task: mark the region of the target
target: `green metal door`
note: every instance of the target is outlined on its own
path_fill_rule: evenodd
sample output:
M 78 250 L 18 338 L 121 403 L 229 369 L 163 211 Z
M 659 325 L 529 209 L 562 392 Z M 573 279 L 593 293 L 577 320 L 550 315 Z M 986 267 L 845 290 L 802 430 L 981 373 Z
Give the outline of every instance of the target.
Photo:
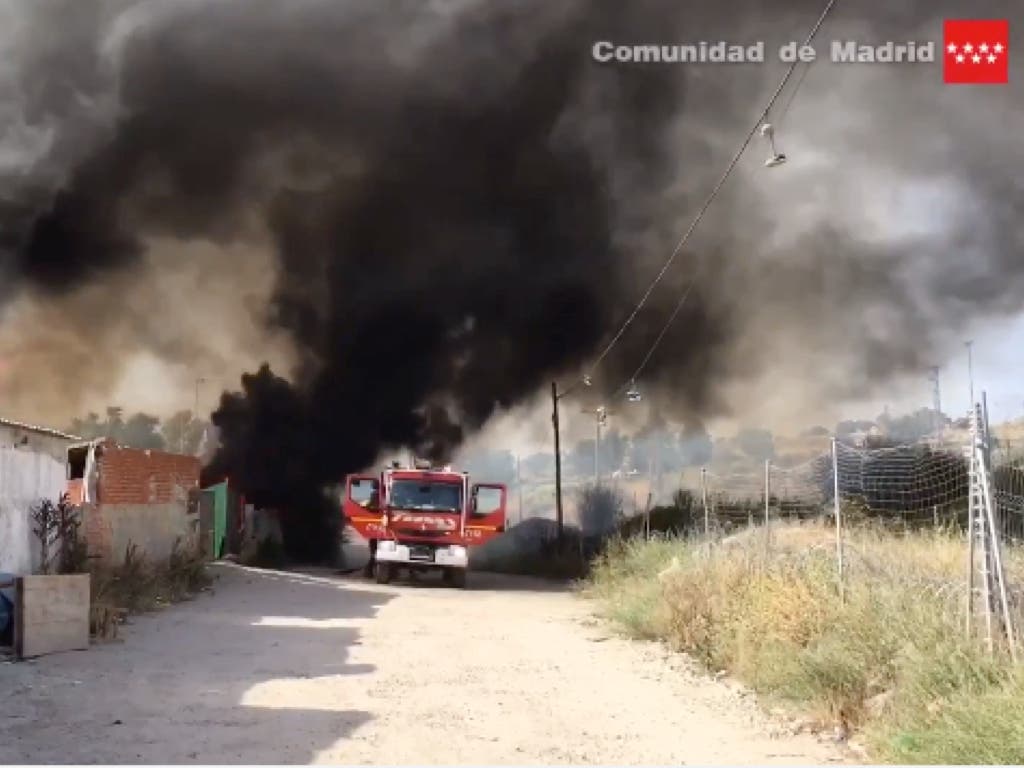
M 224 553 L 224 546 L 227 524 L 228 485 L 226 481 L 205 489 L 213 493 L 214 501 L 213 550 L 212 555 L 213 559 L 219 559 Z

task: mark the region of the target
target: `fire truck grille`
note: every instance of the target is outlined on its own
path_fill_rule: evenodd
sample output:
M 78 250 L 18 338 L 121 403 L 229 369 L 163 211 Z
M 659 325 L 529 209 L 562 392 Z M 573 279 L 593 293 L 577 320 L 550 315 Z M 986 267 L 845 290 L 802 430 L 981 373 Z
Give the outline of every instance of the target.
M 397 529 L 398 534 L 413 536 L 420 538 L 440 538 L 450 534 L 450 531 L 430 530 L 402 529 Z
M 409 547 L 409 556 L 411 560 L 418 561 L 432 562 L 434 559 L 433 550 L 428 546 L 418 546 L 414 545 Z

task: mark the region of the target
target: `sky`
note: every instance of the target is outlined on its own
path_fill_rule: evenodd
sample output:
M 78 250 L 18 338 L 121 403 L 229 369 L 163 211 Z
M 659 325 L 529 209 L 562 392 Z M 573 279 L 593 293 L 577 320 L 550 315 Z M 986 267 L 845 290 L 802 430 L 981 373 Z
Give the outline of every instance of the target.
M 1024 416 L 1024 358 L 1020 355 L 1024 345 L 1024 317 L 1018 317 L 1006 323 L 993 324 L 984 329 L 977 329 L 973 337 L 972 362 L 975 398 L 980 400 L 982 391 L 986 391 L 991 420 L 997 422 L 1018 419 Z M 952 346 L 957 341 L 951 340 L 953 354 L 940 369 L 940 390 L 943 411 L 952 416 L 959 416 L 969 410 L 970 378 L 968 374 L 968 352 L 961 340 L 959 350 Z M 926 379 L 921 382 L 921 403 L 930 405 L 932 398 L 932 386 Z

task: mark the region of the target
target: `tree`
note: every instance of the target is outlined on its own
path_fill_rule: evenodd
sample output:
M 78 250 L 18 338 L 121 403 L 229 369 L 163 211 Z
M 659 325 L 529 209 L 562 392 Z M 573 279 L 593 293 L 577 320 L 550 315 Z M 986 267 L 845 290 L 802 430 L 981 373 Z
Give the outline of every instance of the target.
M 105 422 L 101 422 L 98 415 L 94 412 L 90 412 L 85 419 L 77 418 L 73 419 L 67 431 L 71 434 L 90 440 L 106 435 L 106 426 Z
M 183 410 L 175 413 L 164 422 L 161 428 L 162 435 L 168 450 L 194 456 L 199 453 L 204 433 L 209 427 L 204 421 L 194 416 L 190 410 Z
M 145 450 L 162 450 L 165 446 L 164 438 L 159 431 L 160 421 L 158 417 L 140 412 L 131 416 L 123 425 L 118 442 L 130 447 Z
M 888 424 L 887 434 L 890 438 L 899 442 L 909 443 L 918 441 L 934 433 L 938 427 L 949 423 L 949 418 L 944 414 L 929 408 L 922 408 L 910 414 L 891 419 Z
M 75 418 L 67 431 L 85 439 L 109 438 L 120 444 L 138 449 L 161 450 L 165 448 L 166 442 L 160 428 L 160 418 L 141 412 L 133 413 L 126 421 L 123 416 L 123 408 L 116 406 L 111 406 L 106 409 L 106 417 L 102 422 L 96 413 L 91 412 L 84 418 Z
M 121 443 L 124 428 L 123 413 L 123 409 L 118 406 L 108 406 L 106 410 L 107 417 L 104 430 L 104 436 L 111 438 Z

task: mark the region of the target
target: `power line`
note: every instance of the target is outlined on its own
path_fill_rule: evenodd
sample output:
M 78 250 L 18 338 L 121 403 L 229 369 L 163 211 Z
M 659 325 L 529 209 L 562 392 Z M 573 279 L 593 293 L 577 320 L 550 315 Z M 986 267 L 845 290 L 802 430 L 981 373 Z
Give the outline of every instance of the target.
M 804 68 L 790 93 L 789 97 L 784 104 L 777 118 L 775 118 L 775 122 L 780 128 L 783 124 L 786 116 L 814 63 L 813 60 Z
M 789 67 L 765 108 L 761 112 L 730 161 L 725 171 L 716 184 L 667 260 L 622 325 L 591 366 L 591 373 L 595 370 L 614 347 L 646 303 L 654 289 L 660 282 L 680 252 L 731 175 L 749 144 L 758 131 L 788 83 L 800 62 L 797 58 Z M 668 321 L 647 353 L 643 361 L 632 378 L 639 375 L 662 339 L 688 296 L 695 280 L 691 278 Z M 824 9 L 803 43 L 805 47 L 810 44 L 839 0 L 828 0 Z

